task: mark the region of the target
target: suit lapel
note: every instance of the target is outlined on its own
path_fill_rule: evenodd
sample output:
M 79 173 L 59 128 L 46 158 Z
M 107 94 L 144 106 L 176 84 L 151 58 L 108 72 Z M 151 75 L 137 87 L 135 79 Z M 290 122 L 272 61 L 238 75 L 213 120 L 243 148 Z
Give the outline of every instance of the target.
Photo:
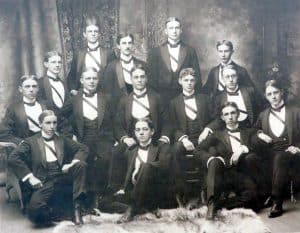
M 107 50 L 100 47 L 100 57 L 101 65 L 101 69 L 104 69 L 106 67 L 107 63 Z
M 125 114 L 127 126 L 127 132 L 129 132 L 131 126 L 132 120 L 132 114 L 133 98 L 133 91 L 128 97 L 128 101 L 126 101 L 126 107 L 125 112 L 126 112 Z
M 289 139 L 289 143 L 292 143 L 293 133 L 293 127 L 292 110 L 288 107 L 286 107 L 286 124 L 285 122 L 287 129 L 287 131 Z
M 78 53 L 78 57 L 77 60 L 78 58 L 77 69 L 77 73 L 81 74 L 82 72 L 82 70 L 85 66 L 85 58 L 87 50 L 85 49 L 83 50 Z
M 52 93 L 51 89 L 51 85 L 49 79 L 49 78 L 47 75 L 44 79 L 44 82 L 45 92 L 47 100 L 49 100 L 52 104 L 53 102 Z
M 103 93 L 99 92 L 98 93 L 97 98 L 97 102 L 98 108 L 97 106 L 98 116 L 98 130 L 101 126 L 103 121 L 106 108 L 106 99 L 104 97 Z
M 63 151 L 64 145 L 63 140 L 59 140 L 61 139 L 57 136 L 54 136 L 54 140 L 55 148 L 57 159 L 59 164 L 62 165 L 63 161 L 64 153 L 63 154 L 64 149 Z
M 16 107 L 16 109 L 17 115 L 19 119 L 21 124 L 19 125 L 24 125 L 26 129 L 30 130 L 29 129 L 29 124 L 28 126 L 27 116 L 25 110 L 25 108 L 23 102 L 20 102 Z
M 81 90 L 76 97 L 74 97 L 73 109 L 77 127 L 78 127 L 78 133 L 81 137 L 83 134 L 83 93 Z
M 160 50 L 162 58 L 166 65 L 167 69 L 171 72 L 171 63 L 168 49 L 167 44 L 163 44 L 165 45 L 161 46 Z
M 246 89 L 242 87 L 240 90 L 241 91 L 241 95 L 244 101 L 250 122 L 253 123 L 253 111 L 250 97 L 248 92 L 247 89 Z
M 270 133 L 269 130 L 270 132 L 269 120 L 270 108 L 269 108 L 263 113 L 262 122 L 262 128 L 264 132 L 268 134 Z
M 223 132 L 222 130 L 223 137 L 220 138 L 223 140 L 224 140 L 225 147 L 226 147 L 228 151 L 232 152 L 232 149 L 229 136 L 226 130 L 224 130 Z
M 197 117 L 199 124 L 199 125 L 203 125 L 204 121 L 203 123 L 202 117 L 202 113 L 203 115 L 202 110 L 203 110 L 202 107 L 202 102 L 199 96 L 200 95 L 196 95 L 195 97 L 197 108 Z
M 181 43 L 179 52 L 178 65 L 177 71 L 179 71 L 182 65 L 187 54 L 187 50 L 186 46 L 182 43 Z
M 154 98 L 150 90 L 149 90 L 147 94 L 148 99 L 149 103 L 150 116 L 153 121 L 154 125 L 156 122 L 157 117 L 156 115 L 157 113 L 155 109 L 156 104 L 154 100 Z M 155 125 L 155 129 L 157 126 L 158 125 Z
M 149 148 L 147 160 L 147 162 L 152 162 L 156 160 L 158 149 L 159 148 L 152 145 L 154 144 L 151 144 Z
M 40 151 L 40 158 L 39 158 L 41 161 L 42 165 L 46 168 L 47 166 L 46 153 L 44 143 L 42 137 L 42 136 L 38 137 L 37 138 L 37 143 L 39 147 Z
M 183 125 L 186 125 L 186 120 L 185 105 L 184 101 L 183 96 L 184 95 L 180 94 L 178 100 L 178 104 L 176 104 L 178 109 L 178 111 L 177 111 L 179 116 L 178 119 L 180 119 L 183 123 Z
M 117 79 L 119 87 L 124 94 L 127 95 L 126 87 L 124 78 L 123 73 L 122 65 L 121 64 L 120 60 L 116 62 L 116 71 Z

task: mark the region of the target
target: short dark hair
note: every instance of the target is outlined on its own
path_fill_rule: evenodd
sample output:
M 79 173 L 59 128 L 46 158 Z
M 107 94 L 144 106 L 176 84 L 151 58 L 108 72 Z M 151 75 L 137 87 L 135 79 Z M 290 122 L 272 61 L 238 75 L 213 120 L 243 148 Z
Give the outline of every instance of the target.
M 267 81 L 266 80 L 265 87 L 265 91 L 266 89 L 266 88 L 270 86 L 278 89 L 282 91 L 283 91 L 282 85 L 278 80 L 272 79 Z
M 179 79 L 181 79 L 186 76 L 190 75 L 194 77 L 195 77 L 196 73 L 195 75 L 195 70 L 192 68 L 185 68 L 181 70 L 179 75 Z
M 20 77 L 18 81 L 18 86 L 22 86 L 22 85 L 24 81 L 32 79 L 33 80 L 37 82 L 38 85 L 38 80 L 36 75 L 24 75 Z
M 141 63 L 138 63 L 134 65 L 131 71 L 131 74 L 135 71 L 139 69 L 145 71 L 146 76 L 147 74 L 147 70 L 146 66 Z
M 136 119 L 135 123 L 134 124 L 134 128 L 138 122 L 146 122 L 151 130 L 154 130 L 154 126 L 153 122 L 149 117 L 145 117 L 145 118 Z
M 166 25 L 170 22 L 174 21 L 179 22 L 179 23 L 181 27 L 181 22 L 179 18 L 175 17 L 170 17 L 166 20 L 165 25 Z
M 62 54 L 60 52 L 56 51 L 48 51 L 50 52 L 46 52 L 44 59 L 44 62 L 48 62 L 50 57 L 57 56 L 58 56 L 62 58 Z
M 231 41 L 227 40 L 221 40 L 223 41 L 218 41 L 216 45 L 217 50 L 220 45 L 225 45 L 229 47 L 231 51 L 232 49 L 233 51 L 233 45 Z
M 53 112 L 55 111 L 50 110 L 46 109 L 48 110 L 45 110 L 39 115 L 38 120 L 40 124 L 44 121 L 45 117 L 50 116 L 55 116 L 57 115 Z
M 83 76 L 83 74 L 90 71 L 93 72 L 97 73 L 97 77 L 98 76 L 98 72 L 96 68 L 92 67 L 85 67 L 82 72 L 81 75 L 82 78 Z
M 130 37 L 131 38 L 133 43 L 134 43 L 134 38 L 133 34 L 126 32 L 122 33 L 120 33 L 117 37 L 116 42 L 119 46 L 120 44 L 120 42 L 122 38 L 126 37 Z
M 86 17 L 85 18 L 83 22 L 85 24 L 83 25 L 85 30 L 88 26 L 94 25 L 98 27 L 98 29 L 100 24 L 98 16 L 94 15 L 90 15 Z
M 223 112 L 222 112 L 224 108 L 228 107 L 232 107 L 236 109 L 239 114 L 240 111 L 236 103 L 235 102 L 227 101 L 222 105 L 221 104 L 220 112 L 222 116 Z

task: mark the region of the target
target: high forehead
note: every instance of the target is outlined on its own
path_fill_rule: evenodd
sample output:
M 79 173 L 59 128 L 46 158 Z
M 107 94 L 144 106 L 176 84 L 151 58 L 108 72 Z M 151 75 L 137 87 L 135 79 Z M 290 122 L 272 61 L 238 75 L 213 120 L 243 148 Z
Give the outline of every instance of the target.
M 266 86 L 265 93 L 280 92 L 280 89 L 277 88 L 273 86 L 268 86 L 267 88 Z
M 146 128 L 144 127 L 149 128 L 150 128 L 147 122 L 145 121 L 138 121 L 135 125 L 136 130 L 138 128 Z
M 43 120 L 43 124 L 45 122 L 52 122 L 57 121 L 57 117 L 54 115 L 50 115 L 46 116 Z
M 37 81 L 34 79 L 27 79 L 22 82 L 22 86 L 24 86 L 31 85 L 29 86 L 33 85 L 37 85 Z
M 237 74 L 237 71 L 235 69 L 231 68 L 224 68 L 223 70 L 223 74 L 224 76 L 227 75 Z
M 90 78 L 98 78 L 98 74 L 96 72 L 92 71 L 87 71 L 83 73 L 82 76 L 83 79 Z
M 227 113 L 236 112 L 237 112 L 237 109 L 233 106 L 227 106 L 223 108 L 222 111 L 223 115 Z
M 222 44 L 218 46 L 218 50 L 220 51 L 224 51 L 231 50 L 230 46 L 225 44 Z
M 134 76 L 145 75 L 145 71 L 142 69 L 138 69 L 140 68 L 136 69 L 132 72 L 132 76 Z
M 195 77 L 192 75 L 189 74 L 184 76 L 183 75 L 182 80 L 188 81 L 189 80 L 195 80 Z
M 99 27 L 96 25 L 90 25 L 86 27 L 86 31 L 90 31 L 99 30 Z
M 167 29 L 168 28 L 173 27 L 180 27 L 180 25 L 181 27 L 180 22 L 174 20 L 169 22 L 166 24 Z
M 121 43 L 124 42 L 122 43 L 127 42 L 132 42 L 133 41 L 131 37 L 128 35 L 126 36 L 125 36 L 121 38 L 120 39 L 120 43 Z
M 49 63 L 50 62 L 55 61 L 61 61 L 62 59 L 59 55 L 55 55 L 48 58 Z

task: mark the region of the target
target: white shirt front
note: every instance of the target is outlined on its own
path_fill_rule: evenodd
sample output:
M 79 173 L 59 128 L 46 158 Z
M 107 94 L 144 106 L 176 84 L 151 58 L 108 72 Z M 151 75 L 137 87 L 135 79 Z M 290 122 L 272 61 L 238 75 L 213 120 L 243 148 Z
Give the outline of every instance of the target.
M 98 62 L 101 66 L 101 56 L 100 47 L 95 51 L 91 51 L 85 55 L 85 66 L 86 68 L 91 67 L 95 68 L 99 73 L 100 70 L 100 66 L 96 63 Z M 93 48 L 91 47 L 96 47 L 99 45 L 97 44 L 96 46 L 94 45 L 88 44 L 88 47 Z M 94 61 L 96 60 L 97 62 Z
M 240 90 L 238 90 L 238 95 L 231 95 L 227 94 L 227 101 L 230 102 L 235 102 L 237 105 L 240 111 L 241 110 L 247 112 L 246 106 L 242 95 Z M 249 115 L 243 112 L 240 112 L 240 114 L 238 120 L 240 122 L 245 120 L 248 116 Z
M 147 150 L 138 149 L 137 154 L 138 154 L 135 160 L 135 168 L 132 174 L 132 180 L 135 181 L 135 177 L 138 173 L 140 169 L 142 162 L 145 163 L 146 163 L 148 159 L 148 155 L 149 149 Z
M 177 71 L 178 67 L 179 53 L 181 44 L 180 46 L 180 44 L 175 48 L 171 48 L 169 44 L 168 45 L 168 49 L 170 57 L 171 67 L 172 71 L 175 72 Z M 171 58 L 172 57 L 174 58 Z
M 198 111 L 195 97 L 187 99 L 184 99 L 185 106 L 185 110 L 186 116 L 192 120 L 195 120 L 197 117 L 197 113 L 196 115 L 197 111 Z M 194 94 L 194 91 L 191 95 L 191 93 L 187 93 L 183 91 L 183 95 L 188 96 L 190 96 Z M 190 109 L 191 108 L 195 111 L 193 111 Z
M 56 155 L 54 155 L 52 151 L 46 146 L 43 148 L 45 148 L 46 156 L 46 161 L 48 162 L 52 162 L 57 161 L 57 159 Z M 56 151 L 54 140 L 48 141 L 44 140 L 44 143 L 48 145 L 50 147 L 55 151 Z M 48 137 L 44 134 L 43 130 L 41 133 L 43 137 L 47 138 Z
M 51 79 L 49 79 L 50 84 L 51 86 L 51 90 L 52 98 L 54 103 L 58 108 L 62 108 L 63 104 L 64 104 L 65 94 L 65 89 L 63 84 L 62 81 L 55 81 Z M 52 77 L 56 79 L 57 77 L 48 71 L 47 74 L 50 77 Z
M 137 119 L 140 119 L 149 116 L 150 112 L 149 111 L 150 106 L 148 97 L 147 93 L 145 96 L 138 98 L 133 94 L 132 111 L 132 116 Z M 145 88 L 142 92 L 138 93 L 137 92 L 139 91 L 135 90 L 134 89 L 134 93 L 138 95 L 140 95 L 144 94 L 147 90 Z M 141 106 L 141 104 L 145 106 L 146 107 Z M 146 109 L 147 107 L 148 109 Z
M 42 108 L 40 104 L 36 101 L 35 102 L 34 106 L 32 106 L 25 104 L 24 105 L 26 115 L 28 116 L 38 124 L 39 120 L 38 121 L 39 116 L 42 112 Z M 40 131 L 40 127 L 39 127 L 31 121 L 32 120 L 27 119 L 27 122 L 30 130 L 34 132 L 38 132 Z M 23 101 L 27 103 L 29 103 L 29 101 L 25 98 L 23 98 Z
M 282 122 L 276 117 L 271 113 L 269 115 L 269 125 L 272 132 L 276 137 L 280 137 L 283 133 L 285 128 L 285 124 Z M 281 120 L 285 122 L 286 108 L 284 107 L 278 112 L 274 112 Z
M 239 140 L 241 139 L 240 132 L 228 132 L 228 134 L 233 136 L 234 137 L 229 136 L 231 147 L 233 152 L 237 151 L 240 147 L 241 146 L 241 142 L 234 138 L 235 137 L 239 139 Z
M 95 120 L 98 116 L 98 111 L 96 109 L 97 109 L 98 103 L 98 96 L 96 92 L 93 97 L 86 97 L 84 93 L 83 96 L 83 102 L 82 100 L 83 106 L 83 116 L 88 119 L 91 120 Z M 96 110 L 87 103 L 87 102 L 91 103 L 94 107 L 95 106 Z

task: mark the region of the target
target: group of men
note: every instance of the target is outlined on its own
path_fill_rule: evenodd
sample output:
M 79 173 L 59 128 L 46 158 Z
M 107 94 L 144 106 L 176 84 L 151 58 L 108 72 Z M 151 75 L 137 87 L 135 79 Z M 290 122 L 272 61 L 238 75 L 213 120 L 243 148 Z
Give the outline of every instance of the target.
M 286 104 L 284 92 L 277 80 L 268 80 L 265 85 L 265 100 L 260 96 L 246 70 L 231 60 L 234 51 L 232 43 L 226 40 L 217 43 L 216 47 L 220 58 L 220 64 L 210 70 L 206 84 L 202 86 L 199 63 L 195 49 L 181 41 L 182 28 L 179 19 L 172 17 L 167 20 L 165 27 L 167 42 L 156 48 L 151 49 L 146 63 L 133 56 L 134 37 L 130 34 L 120 34 L 117 39 L 117 47 L 120 51 L 119 56 L 99 46 L 99 23 L 95 17 L 87 17 L 84 34 L 88 46 L 74 55 L 70 72 L 65 81 L 59 77 L 62 67 L 62 55 L 54 51 L 47 53 L 44 60 L 45 76 L 39 79 L 33 75 L 24 75 L 19 80 L 18 88 L 22 98 L 9 106 L 0 128 L 0 140 L 10 142 L 15 147 L 8 157 L 8 170 L 17 178 L 22 193 L 21 197 L 29 217 L 36 224 L 46 224 L 56 219 L 57 207 L 65 206 L 69 200 L 74 224 L 82 224 L 82 206 L 91 211 L 100 206 L 125 213 L 119 222 L 131 221 L 134 216 L 145 211 L 151 211 L 160 218 L 159 207 L 172 206 L 186 206 L 191 198 L 206 199 L 208 208 L 207 219 L 212 221 L 220 208 L 248 207 L 258 211 L 262 198 L 271 195 L 273 203 L 268 217 L 277 217 L 283 213 L 282 202 L 291 175 L 290 170 L 300 164 L 300 109 Z

